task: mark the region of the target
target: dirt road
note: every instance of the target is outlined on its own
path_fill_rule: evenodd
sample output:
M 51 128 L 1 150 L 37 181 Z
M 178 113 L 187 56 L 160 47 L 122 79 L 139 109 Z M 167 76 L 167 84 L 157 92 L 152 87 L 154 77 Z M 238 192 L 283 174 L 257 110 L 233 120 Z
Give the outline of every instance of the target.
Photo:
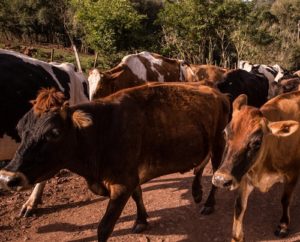
M 231 228 L 233 215 L 234 193 L 224 190 L 219 190 L 216 197 L 217 201 L 216 210 L 212 215 L 206 216 L 201 215 L 199 205 L 194 204 L 191 193 L 192 172 L 184 174 L 174 174 L 158 178 L 148 183 L 143 186 L 143 197 L 149 216 L 149 229 L 142 234 L 132 234 L 131 230 L 135 217 L 135 208 L 133 200 L 129 201 L 116 225 L 110 240 L 112 242 L 136 242 L 171 242 L 175 241 L 216 242 L 230 241 Z M 59 175 L 48 182 L 43 199 L 43 203 L 37 211 L 34 217 L 28 218 L 16 218 L 23 203 L 30 193 L 29 191 L 17 193 L 5 192 L 0 195 L 0 241 L 31 241 L 40 242 L 67 241 L 71 242 L 88 241 L 96 241 L 96 230 L 99 219 L 103 216 L 108 200 L 94 195 L 88 190 L 83 179 L 68 172 Z M 266 195 L 256 191 L 250 197 L 245 219 L 245 231 L 247 242 L 258 241 L 300 241 L 300 187 L 297 188 L 296 195 L 291 208 L 291 234 L 288 239 L 279 240 L 272 234 L 279 221 L 281 213 L 280 198 L 282 186 L 277 185 Z M 211 184 L 211 177 L 208 169 L 203 180 L 204 193 L 205 199 Z

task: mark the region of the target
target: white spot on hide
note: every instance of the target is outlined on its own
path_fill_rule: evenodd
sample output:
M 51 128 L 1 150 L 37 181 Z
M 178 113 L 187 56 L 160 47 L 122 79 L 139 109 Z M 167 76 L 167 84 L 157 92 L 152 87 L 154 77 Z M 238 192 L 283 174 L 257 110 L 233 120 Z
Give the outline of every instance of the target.
M 96 90 L 97 86 L 101 79 L 101 76 L 99 71 L 96 68 L 91 71 L 90 71 L 88 79 L 89 85 L 89 97 L 91 101 L 92 97 Z
M 145 81 L 146 83 L 147 79 L 147 72 L 146 68 L 142 62 L 137 58 L 137 55 L 127 55 L 129 56 L 125 56 L 122 60 L 122 63 L 126 64 L 128 67 L 132 72 L 135 75 L 141 80 Z

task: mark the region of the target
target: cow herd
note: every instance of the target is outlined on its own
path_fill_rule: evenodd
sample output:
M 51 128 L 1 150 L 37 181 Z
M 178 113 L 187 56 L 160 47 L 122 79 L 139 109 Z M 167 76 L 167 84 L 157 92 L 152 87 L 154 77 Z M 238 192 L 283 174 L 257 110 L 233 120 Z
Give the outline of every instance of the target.
M 141 185 L 156 177 L 177 172 L 183 173 L 193 169 L 195 175 L 192 185 L 192 194 L 195 202 L 199 203 L 202 199 L 201 177 L 205 166 L 211 161 L 213 171 L 212 186 L 202 211 L 203 215 L 214 211 L 216 188 L 220 187 L 238 191 L 235 205 L 232 235 L 232 241 L 244 241 L 243 218 L 247 205 L 248 197 L 255 187 L 265 193 L 277 182 L 285 183 L 282 198 L 282 216 L 275 234 L 281 237 L 287 236 L 290 221 L 289 206 L 300 171 L 300 151 L 298 147 L 300 140 L 300 91 L 297 91 L 300 80 L 297 72 L 292 74 L 277 65 L 271 66 L 254 64 L 244 61 L 239 61 L 239 69 L 230 70 L 210 65 L 193 65 L 181 60 L 166 58 L 157 54 L 146 52 L 125 56 L 117 66 L 104 72 L 94 69 L 90 71 L 88 80 L 69 63 L 60 64 L 43 62 L 12 51 L 0 50 L 0 68 L 1 106 L 0 137 L 6 138 L 6 142 L 17 142 L 17 149 L 10 153 L 0 152 L 0 159 L 11 160 L 0 172 L 0 187 L 14 190 L 27 189 L 36 186 L 21 210 L 21 215 L 28 216 L 37 206 L 41 198 L 46 181 L 52 177 L 61 169 L 67 169 L 84 177 L 90 190 L 96 194 L 109 197 L 107 209 L 98 226 L 98 241 L 107 241 L 128 199 L 132 196 L 137 208 L 137 214 L 133 229 L 137 234 L 147 229 L 147 212 L 143 202 Z

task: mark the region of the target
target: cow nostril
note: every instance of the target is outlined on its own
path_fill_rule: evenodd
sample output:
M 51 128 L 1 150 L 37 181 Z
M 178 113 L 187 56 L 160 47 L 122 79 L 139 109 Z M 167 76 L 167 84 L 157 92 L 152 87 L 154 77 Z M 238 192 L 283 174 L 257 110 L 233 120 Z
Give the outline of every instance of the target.
M 22 184 L 22 180 L 21 177 L 14 177 L 12 178 L 7 182 L 7 186 L 11 188 L 19 186 Z
M 223 184 L 224 187 L 228 187 L 232 185 L 232 180 L 227 180 L 229 181 L 225 181 Z

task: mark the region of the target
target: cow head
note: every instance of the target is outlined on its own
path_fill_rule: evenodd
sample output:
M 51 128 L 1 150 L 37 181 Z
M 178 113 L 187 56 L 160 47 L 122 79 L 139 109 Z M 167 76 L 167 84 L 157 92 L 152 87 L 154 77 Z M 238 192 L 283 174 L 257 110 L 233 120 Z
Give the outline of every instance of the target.
M 99 98 L 105 97 L 123 89 L 137 86 L 142 85 L 146 83 L 144 80 L 137 78 L 126 64 L 121 63 L 115 67 L 108 71 L 101 73 L 98 71 L 99 75 L 98 80 L 99 80 L 96 85 L 94 91 L 92 95 L 92 100 Z
M 0 186 L 5 188 L 18 189 L 31 187 L 33 184 L 50 178 L 62 168 L 66 168 L 66 164 L 74 155 L 74 151 L 68 147 L 75 147 L 76 143 L 76 129 L 82 129 L 87 127 L 92 124 L 91 117 L 87 114 L 80 110 L 72 111 L 68 104 L 64 102 L 62 93 L 45 90 L 40 93 L 38 97 L 34 102 L 34 106 L 19 122 L 17 128 L 21 139 L 21 143 L 17 150 L 13 159 L 4 169 L 0 171 Z M 45 105 L 45 102 L 50 105 Z
M 100 73 L 100 78 L 96 85 L 93 87 L 95 88 L 93 93 L 91 97 L 92 100 L 99 98 L 102 98 L 112 94 L 117 91 L 132 86 L 130 78 L 128 81 L 123 81 L 120 77 L 121 73 L 123 72 L 113 73 L 114 74 L 107 73 L 103 72 L 105 73 Z
M 179 79 L 177 80 L 181 81 L 194 82 L 199 81 L 198 77 L 197 76 L 194 72 L 190 65 L 187 61 L 182 60 L 178 60 L 179 66 Z
M 285 93 L 299 90 L 300 78 L 298 77 L 292 77 L 294 78 L 283 79 L 278 82 L 275 82 L 275 81 L 270 84 L 269 91 L 268 99 L 270 99 L 278 95 Z
M 229 71 L 229 72 L 225 74 L 223 80 L 216 82 L 215 87 L 223 93 L 227 93 L 228 94 L 230 98 L 230 102 L 232 103 L 235 98 L 241 93 L 243 93 L 243 87 L 244 83 L 243 79 L 241 82 L 241 78 L 239 73 L 243 74 L 244 70 L 232 70 L 234 71 Z
M 281 89 L 279 94 L 281 93 L 285 93 L 293 91 L 297 91 L 299 89 L 300 79 L 299 77 L 296 77 L 292 78 L 284 79 L 280 81 L 280 85 Z
M 226 145 L 222 160 L 222 165 L 215 173 L 213 177 L 213 182 L 216 186 L 223 187 L 227 187 L 232 190 L 237 188 L 242 180 L 250 174 L 255 168 L 263 163 L 268 154 L 272 143 L 284 136 L 289 136 L 296 132 L 299 128 L 299 123 L 295 121 L 287 121 L 271 122 L 267 120 L 259 109 L 253 107 L 247 106 L 247 96 L 242 93 L 233 103 L 233 113 L 231 122 L 227 126 L 225 130 L 226 141 Z

